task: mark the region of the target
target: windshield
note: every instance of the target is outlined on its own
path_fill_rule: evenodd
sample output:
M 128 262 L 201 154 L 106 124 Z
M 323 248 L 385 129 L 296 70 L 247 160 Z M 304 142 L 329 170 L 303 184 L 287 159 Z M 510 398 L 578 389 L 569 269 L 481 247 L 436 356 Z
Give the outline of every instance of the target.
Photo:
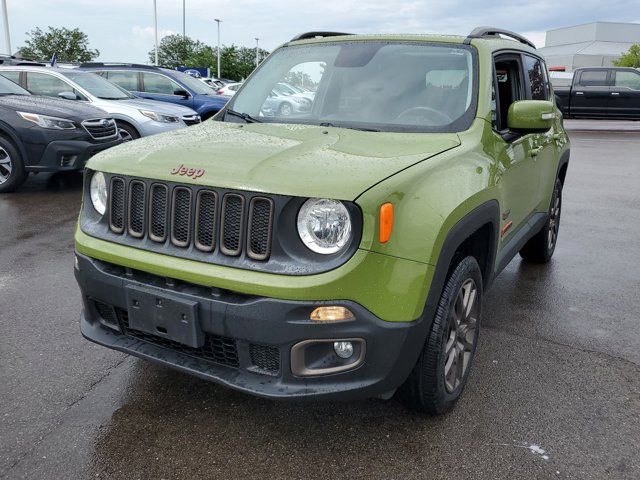
M 15 94 L 28 95 L 32 95 L 28 91 L 24 89 L 12 81 L 0 75 L 0 95 Z
M 200 80 L 192 77 L 187 74 L 180 72 L 172 72 L 173 75 L 176 75 L 176 80 L 177 80 L 184 84 L 196 94 L 205 95 L 213 95 L 214 91 L 208 86 Z
M 262 121 L 284 123 L 300 123 L 386 131 L 459 131 L 468 128 L 475 114 L 474 59 L 471 46 L 462 45 L 379 41 L 326 43 L 284 47 L 275 52 L 251 77 L 229 105 L 230 109 Z M 238 116 L 228 116 L 229 121 L 240 121 Z
M 91 94 L 101 99 L 110 100 L 122 100 L 131 98 L 135 98 L 131 94 L 113 83 L 96 74 L 85 72 L 64 72 L 64 75 Z

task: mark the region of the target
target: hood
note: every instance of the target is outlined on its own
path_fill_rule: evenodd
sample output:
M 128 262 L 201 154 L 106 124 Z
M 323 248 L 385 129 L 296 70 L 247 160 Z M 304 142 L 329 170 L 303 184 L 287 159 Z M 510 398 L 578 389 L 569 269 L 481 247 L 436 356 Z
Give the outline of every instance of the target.
M 98 118 L 106 118 L 110 115 L 103 110 L 83 102 L 55 98 L 51 97 L 31 95 L 4 95 L 0 97 L 0 105 L 16 111 L 20 111 L 58 117 L 79 121 Z
M 401 170 L 460 144 L 458 136 L 453 133 L 378 133 L 331 127 L 261 123 L 243 124 L 208 121 L 196 126 L 141 139 L 105 151 L 92 158 L 88 164 L 89 168 L 107 172 L 162 180 L 268 193 L 310 197 L 325 197 L 351 201 L 373 185 Z M 203 169 L 205 173 L 197 178 L 170 173 L 182 165 L 187 169 Z
M 172 115 L 181 117 L 185 115 L 194 115 L 197 113 L 190 108 L 175 104 L 170 103 L 138 98 L 132 98 L 134 99 L 122 100 L 116 100 L 111 102 L 138 110 L 142 109 L 149 110 L 168 115 Z

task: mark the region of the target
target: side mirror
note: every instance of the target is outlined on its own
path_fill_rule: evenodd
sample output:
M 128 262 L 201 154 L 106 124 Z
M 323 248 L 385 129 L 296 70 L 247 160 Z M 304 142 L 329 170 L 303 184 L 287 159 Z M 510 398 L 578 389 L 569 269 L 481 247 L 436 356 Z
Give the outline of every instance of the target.
M 189 93 L 186 90 L 182 89 L 176 89 L 173 93 L 174 95 L 184 97 L 182 98 L 187 98 L 189 97 Z
M 58 95 L 58 97 L 69 100 L 77 100 L 80 98 L 74 92 L 68 91 L 70 92 L 60 92 Z
M 510 130 L 517 133 L 543 133 L 547 131 L 552 127 L 556 114 L 555 108 L 553 103 L 549 101 L 535 100 L 523 100 L 512 103 L 508 110 L 507 121 L 507 125 Z

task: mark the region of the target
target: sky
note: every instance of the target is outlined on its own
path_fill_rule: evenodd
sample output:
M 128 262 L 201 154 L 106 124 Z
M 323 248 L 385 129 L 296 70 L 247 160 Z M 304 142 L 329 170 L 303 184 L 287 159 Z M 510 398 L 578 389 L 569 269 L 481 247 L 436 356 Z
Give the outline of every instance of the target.
M 531 1 L 475 0 L 464 1 L 428 0 L 276 0 L 186 0 L 186 35 L 214 46 L 217 41 L 215 18 L 221 19 L 221 43 L 255 47 L 255 37 L 260 37 L 260 47 L 271 50 L 302 32 L 318 30 L 340 31 L 354 33 L 431 33 L 468 34 L 475 26 L 488 25 L 509 29 L 525 35 L 539 47 L 544 46 L 545 30 L 595 21 L 640 22 L 640 0 L 535 0 Z M 27 32 L 37 27 L 46 30 L 48 26 L 73 28 L 77 27 L 88 34 L 91 48 L 100 50 L 99 60 L 146 63 L 154 42 L 153 17 L 153 0 L 7 0 L 12 53 L 24 44 Z M 157 0 L 159 36 L 182 32 L 182 0 Z M 4 30 L 0 36 L 1 52 L 6 52 Z

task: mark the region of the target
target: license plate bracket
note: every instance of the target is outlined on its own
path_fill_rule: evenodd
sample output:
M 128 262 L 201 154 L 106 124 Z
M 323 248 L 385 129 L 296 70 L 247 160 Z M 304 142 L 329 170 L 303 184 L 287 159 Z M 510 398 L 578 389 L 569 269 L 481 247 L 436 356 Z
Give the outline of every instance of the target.
M 198 315 L 198 302 L 186 299 L 168 292 L 131 285 L 125 288 L 126 292 L 129 328 L 186 345 L 193 348 L 198 348 L 204 346 L 204 334 L 200 326 Z

